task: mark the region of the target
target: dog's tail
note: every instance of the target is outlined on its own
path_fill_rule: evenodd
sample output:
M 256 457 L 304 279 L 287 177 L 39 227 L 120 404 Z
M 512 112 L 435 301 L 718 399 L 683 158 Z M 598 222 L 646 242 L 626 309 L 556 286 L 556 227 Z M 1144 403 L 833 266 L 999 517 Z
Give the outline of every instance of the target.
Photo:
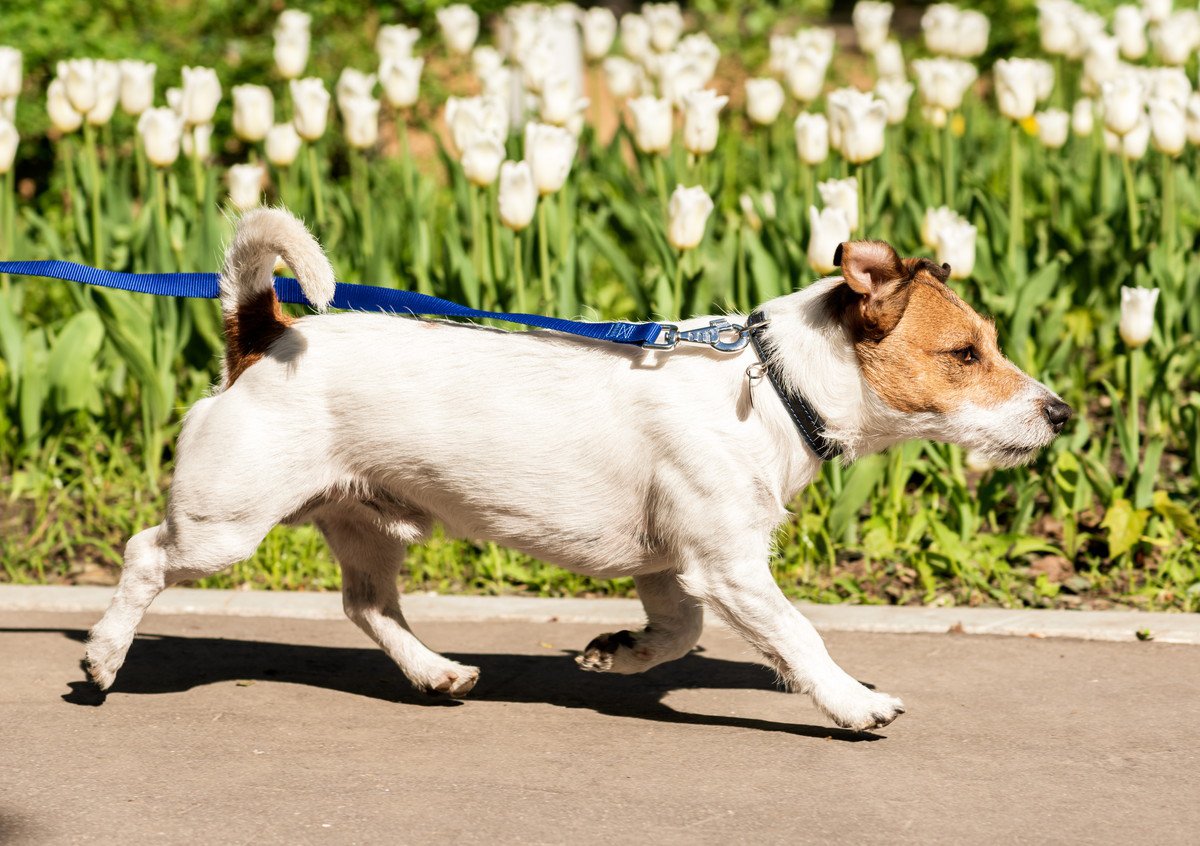
M 249 212 L 239 221 L 235 235 L 227 251 L 219 286 L 226 338 L 225 388 L 251 365 L 260 359 L 291 322 L 281 309 L 273 288 L 273 273 L 277 258 L 281 257 L 295 275 L 304 294 L 321 311 L 325 311 L 334 294 L 335 283 L 333 270 L 321 247 L 300 220 L 284 210 L 263 208 Z

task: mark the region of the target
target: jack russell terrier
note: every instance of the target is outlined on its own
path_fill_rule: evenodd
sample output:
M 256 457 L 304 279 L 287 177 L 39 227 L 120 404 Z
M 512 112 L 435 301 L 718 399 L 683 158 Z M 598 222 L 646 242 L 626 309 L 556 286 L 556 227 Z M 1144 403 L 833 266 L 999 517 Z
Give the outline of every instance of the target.
M 415 687 L 459 697 L 471 691 L 479 672 L 429 650 L 402 616 L 397 580 L 408 546 L 427 537 L 435 521 L 456 537 L 488 540 L 597 578 L 632 576 L 647 615 L 645 628 L 597 636 L 576 661 L 587 671 L 635 674 L 685 655 L 698 643 L 705 607 L 755 647 L 792 690 L 806 693 L 836 725 L 860 731 L 885 726 L 905 711 L 899 699 L 867 688 L 833 662 L 817 632 L 774 582 L 769 569 L 773 532 L 787 517 L 786 504 L 815 478 L 825 456 L 855 458 L 916 437 L 960 444 L 1005 467 L 1026 462 L 1061 431 L 1072 411 L 1057 395 L 1010 363 L 997 348 L 995 328 L 946 287 L 948 269 L 923 258 L 901 259 L 888 243 L 854 240 L 837 250 L 842 274 L 766 303 L 751 318 L 753 343 L 734 355 L 705 348 L 660 352 L 544 331 L 508 332 L 482 327 L 354 312 L 292 319 L 282 312 L 271 285 L 277 256 L 291 268 L 307 298 L 322 312 L 334 293 L 334 274 L 321 248 L 301 222 L 284 211 L 261 209 L 243 217 L 227 254 L 220 287 L 227 343 L 221 387 L 192 408 L 182 425 L 166 519 L 129 540 L 119 585 L 107 613 L 91 632 L 85 656 L 91 677 L 104 690 L 112 685 L 147 607 L 166 586 L 214 574 L 250 556 L 275 524 L 316 521 L 342 567 L 344 612 L 392 658 Z

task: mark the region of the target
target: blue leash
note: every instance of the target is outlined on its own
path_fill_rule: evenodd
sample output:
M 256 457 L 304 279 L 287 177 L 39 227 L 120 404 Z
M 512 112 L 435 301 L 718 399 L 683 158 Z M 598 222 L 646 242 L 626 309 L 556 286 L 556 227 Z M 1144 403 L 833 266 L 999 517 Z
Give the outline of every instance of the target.
M 457 303 L 421 293 L 359 284 L 338 283 L 331 304 L 333 308 L 417 315 L 498 320 L 618 343 L 639 345 L 649 349 L 673 349 L 679 341 L 704 344 L 721 351 L 736 352 L 747 345 L 748 335 L 745 329 L 723 320 L 713 320 L 708 327 L 682 331 L 672 323 L 584 322 L 533 314 L 511 314 L 474 309 Z M 213 299 L 218 298 L 218 273 L 132 273 L 109 271 L 60 260 L 33 261 L 0 261 L 0 273 L 57 279 L 113 289 L 160 296 Z M 280 302 L 310 305 L 295 278 L 279 277 L 273 283 Z

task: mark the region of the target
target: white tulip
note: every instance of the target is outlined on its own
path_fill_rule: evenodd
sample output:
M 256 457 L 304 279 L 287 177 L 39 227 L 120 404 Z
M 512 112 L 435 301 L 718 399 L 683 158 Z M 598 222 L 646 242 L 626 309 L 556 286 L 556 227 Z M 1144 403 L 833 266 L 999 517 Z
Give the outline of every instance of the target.
M 424 65 L 424 58 L 398 58 L 390 57 L 384 59 L 380 67 L 379 76 L 384 98 L 392 107 L 400 109 L 411 108 L 419 99 L 421 77 Z
M 1148 102 L 1149 120 L 1153 145 L 1157 151 L 1171 157 L 1175 157 L 1181 154 L 1187 141 L 1187 136 L 1184 110 L 1171 100 L 1163 98 L 1151 98 Z
M 293 80 L 289 83 L 293 107 L 293 122 L 298 133 L 305 141 L 314 142 L 322 137 L 326 129 L 331 98 L 321 78 L 312 77 L 299 80 Z
M 478 36 L 479 26 L 479 15 L 466 4 L 456 4 L 437 10 L 436 16 L 444 40 L 452 54 L 465 55 L 470 52 Z
M 230 203 L 238 211 L 244 212 L 256 207 L 261 203 L 263 182 L 265 177 L 265 170 L 261 164 L 238 164 L 230 167 L 227 173 Z
M 0 99 L 6 100 L 17 97 L 21 93 L 22 83 L 22 65 L 23 59 L 21 51 L 15 48 L 7 46 L 0 46 Z
M 833 179 L 818 183 L 817 188 L 823 204 L 827 208 L 836 208 L 842 210 L 846 217 L 852 231 L 857 230 L 859 226 L 859 192 L 858 181 L 856 176 L 844 179 Z
M 182 138 L 182 146 L 184 154 L 190 158 L 201 160 L 207 160 L 211 154 L 211 140 L 213 132 L 213 124 L 202 124 L 189 127 L 186 127 Z
M 515 231 L 519 231 L 527 227 L 532 220 L 536 207 L 538 194 L 528 162 L 524 161 L 518 162 L 506 161 L 501 164 L 499 174 L 498 207 L 501 222 L 507 227 Z
M 811 27 L 797 31 L 793 38 L 794 48 L 796 55 L 808 55 L 814 57 L 827 68 L 832 60 L 836 42 L 836 33 L 832 28 Z
M 1151 133 L 1149 120 L 1143 111 L 1133 129 L 1123 135 L 1119 135 L 1109 130 L 1105 130 L 1106 147 L 1110 152 L 1132 160 L 1139 160 L 1144 157 L 1148 147 Z
M 833 262 L 834 256 L 841 245 L 851 239 L 851 228 L 844 212 L 837 208 L 828 208 L 820 211 L 814 206 L 809 209 L 811 231 L 807 252 L 808 262 L 814 271 L 823 275 L 832 273 L 836 267 Z
M 868 92 L 861 92 L 851 88 L 844 88 L 830 93 L 827 99 L 827 108 L 830 124 L 830 141 L 848 161 L 854 164 L 860 164 L 878 157 L 884 149 L 888 112 L 886 104 Z
M 179 157 L 182 137 L 184 129 L 182 119 L 169 107 L 151 108 L 146 110 L 139 116 L 137 128 L 147 160 L 154 166 L 163 168 L 170 167 Z
M 303 11 L 292 9 L 288 9 L 281 12 L 276 22 L 274 33 L 288 33 L 309 34 L 311 27 L 311 15 Z
M 998 107 L 1002 115 L 1016 121 L 1024 120 L 1033 115 L 1038 101 L 1038 67 L 1040 63 L 1035 60 L 1014 58 L 997 60 L 994 67 L 994 78 Z
M 1130 61 L 1136 61 L 1144 57 L 1148 49 L 1145 27 L 1145 21 L 1141 11 L 1137 6 L 1129 5 L 1120 5 L 1114 12 L 1113 29 L 1119 44 L 1121 56 Z
M 629 106 L 634 118 L 634 141 L 639 150 L 644 153 L 663 153 L 670 149 L 673 130 L 673 114 L 670 101 L 649 96 L 642 96 L 629 101 Z
M 882 44 L 874 54 L 874 59 L 877 75 L 881 79 L 898 79 L 902 80 L 906 78 L 906 66 L 902 50 L 899 43 L 893 39 Z
M 1185 111 L 1185 125 L 1188 142 L 1194 146 L 1200 146 L 1200 92 L 1192 94 L 1188 100 Z
M 1072 17 L 1075 12 L 1075 4 L 1069 0 L 1038 0 L 1038 26 L 1042 50 L 1051 55 L 1067 55 L 1072 52 L 1075 45 L 1075 30 L 1072 24 Z
M 980 56 L 986 52 L 990 30 L 990 20 L 981 12 L 974 10 L 964 10 L 961 14 L 958 25 L 958 31 L 955 42 L 957 49 L 951 53 L 961 58 L 972 58 Z
M 382 62 L 389 60 L 402 60 L 411 58 L 413 49 L 421 34 L 419 29 L 406 26 L 402 24 L 381 25 L 376 36 L 375 47 L 377 54 Z
M 461 164 L 465 175 L 472 184 L 482 187 L 492 184 L 497 178 L 501 164 L 505 157 L 505 149 L 501 141 L 489 133 L 480 132 L 468 144 L 461 157 Z
M 1095 122 L 1095 103 L 1091 99 L 1084 97 L 1075 102 L 1071 115 L 1071 130 L 1078 137 L 1082 138 L 1090 136 L 1094 130 Z
M 1170 100 L 1181 108 L 1185 107 L 1192 93 L 1191 83 L 1185 71 L 1178 67 L 1160 67 L 1146 70 L 1143 74 L 1143 80 L 1148 81 L 1147 89 L 1150 97 Z
M 785 102 L 786 94 L 778 81 L 772 78 L 756 78 L 747 80 L 745 84 L 747 115 L 753 123 L 765 126 L 773 124 L 777 119 Z
M 824 87 L 828 64 L 818 55 L 796 55 L 786 70 L 786 79 L 791 95 L 804 104 L 809 104 L 818 99 Z
M 611 48 L 617 32 L 617 20 L 612 11 L 602 5 L 587 10 L 581 18 L 584 52 L 587 58 L 594 61 L 598 60 L 606 56 Z
M 534 182 L 541 195 L 551 194 L 562 188 L 570 171 L 576 152 L 576 138 L 567 130 L 561 127 L 531 122 L 525 125 L 524 148 L 525 158 L 530 164 Z
M 211 124 L 218 104 L 221 98 L 222 89 L 215 70 L 205 67 L 185 67 L 182 70 L 183 83 L 181 112 L 186 124 L 190 125 Z
M 958 109 L 961 105 L 966 92 L 977 78 L 977 72 L 973 66 L 966 62 L 952 59 L 939 58 L 914 61 L 913 67 L 917 77 L 917 88 L 922 101 L 925 105 L 941 109 L 948 112 Z
M 1126 73 L 1105 83 L 1102 89 L 1103 101 L 1103 114 L 1106 127 L 1112 132 L 1118 135 L 1124 135 L 1132 131 L 1138 123 L 1144 112 L 1144 91 L 1142 82 L 1134 73 Z
M 232 123 L 235 134 L 244 141 L 255 142 L 263 140 L 274 122 L 274 99 L 270 89 L 260 85 L 239 85 L 232 88 L 233 104 L 233 114 Z
M 936 54 L 951 54 L 955 52 L 960 13 L 957 7 L 944 3 L 938 3 L 927 7 L 920 21 L 927 50 Z
M 1119 46 L 1115 37 L 1111 37 L 1103 33 L 1098 33 L 1090 39 L 1084 51 L 1083 76 L 1081 80 L 1081 88 L 1085 94 L 1092 96 L 1099 94 L 1104 84 L 1121 73 L 1123 67 L 1119 54 Z
M 82 125 L 83 117 L 72 106 L 66 91 L 66 82 L 61 78 L 54 78 L 49 85 L 47 93 L 47 111 L 51 124 L 55 130 L 61 133 L 68 133 L 76 131 Z
M 920 112 L 923 120 L 931 127 L 935 129 L 942 129 L 948 124 L 948 113 L 942 108 L 922 104 Z
M 73 59 L 58 62 L 58 77 L 64 81 L 66 94 L 71 106 L 75 111 L 85 115 L 95 107 L 97 100 L 97 76 L 95 60 L 90 59 Z
M 626 56 L 641 63 L 650 53 L 650 26 L 642 15 L 629 13 L 622 16 L 620 20 L 620 29 L 621 47 Z
M 123 60 L 119 63 L 120 75 L 120 92 L 119 97 L 122 110 L 128 115 L 138 116 L 153 104 L 155 75 L 157 69 L 155 64 L 136 60 Z
M 487 78 L 502 68 L 505 62 L 504 55 L 497 49 L 489 45 L 478 45 L 472 51 L 472 66 L 476 75 L 482 81 L 486 82 Z
M 307 31 L 293 31 L 287 30 L 281 31 L 277 29 L 274 38 L 273 56 L 276 67 L 283 79 L 291 81 L 298 78 L 303 72 L 308 60 L 310 45 L 310 37 Z
M 828 121 L 824 115 L 812 113 L 800 113 L 794 123 L 794 133 L 798 156 L 806 165 L 813 166 L 823 163 L 828 157 L 830 141 L 830 131 Z
M 6 175 L 12 170 L 19 142 L 19 135 L 13 123 L 7 119 L 0 119 L 0 175 Z
M 720 57 L 720 50 L 708 35 L 704 33 L 696 33 L 687 36 L 680 40 L 674 52 L 690 58 L 700 66 L 702 75 L 707 83 L 715 76 Z
M 120 98 L 120 86 L 121 80 L 120 69 L 117 63 L 104 60 L 96 60 L 95 64 L 96 74 L 96 102 L 92 109 L 87 113 L 86 120 L 91 126 L 103 126 L 111 120 Z
M 340 110 L 344 107 L 343 102 L 352 99 L 372 98 L 374 89 L 377 79 L 375 75 L 362 72 L 348 66 L 342 70 L 335 87 L 335 96 Z
M 704 235 L 708 218 L 714 207 L 714 202 L 702 186 L 685 187 L 678 184 L 670 198 L 667 211 L 668 215 L 667 240 L 677 250 L 690 250 L 699 245 Z
M 702 89 L 686 96 L 684 102 L 683 145 L 693 155 L 706 155 L 715 149 L 719 134 L 719 114 L 728 101 L 728 97 L 718 95 L 710 89 Z
M 636 96 L 640 93 L 644 82 L 644 77 L 641 67 L 633 61 L 620 56 L 611 56 L 604 59 L 603 67 L 608 88 L 613 97 L 620 99 L 625 99 Z
M 893 4 L 889 2 L 875 2 L 875 0 L 859 0 L 853 8 L 852 19 L 860 49 L 867 54 L 873 54 L 887 41 L 894 9 Z
M 276 167 L 288 167 L 294 162 L 298 155 L 301 148 L 302 140 L 291 122 L 273 125 L 266 135 L 265 142 L 265 151 L 267 160 Z
M 339 103 L 346 142 L 352 148 L 362 150 L 374 147 L 378 140 L 380 102 L 369 96 L 348 96 Z
M 647 3 L 642 8 L 642 15 L 649 27 L 651 47 L 659 53 L 664 53 L 673 49 L 681 36 L 684 28 L 684 23 L 679 6 L 675 3 Z
M 574 78 L 563 72 L 555 72 L 546 77 L 543 81 L 539 102 L 539 116 L 543 122 L 560 126 L 565 126 L 577 115 L 583 112 L 587 107 L 589 100 L 578 96 Z
M 887 108 L 887 119 L 889 124 L 894 125 L 902 123 L 907 117 L 911 97 L 914 91 L 914 86 L 909 82 L 903 79 L 891 78 L 882 78 L 877 83 L 874 90 L 877 97 L 884 102 Z
M 485 95 L 471 98 L 449 98 L 446 104 L 445 121 L 449 129 L 454 148 L 461 153 L 469 142 L 480 132 L 485 132 L 499 139 L 506 139 L 509 134 L 509 116 L 505 102 L 496 96 Z
M 1049 109 L 1037 113 L 1036 118 L 1040 143 L 1048 149 L 1059 149 L 1064 146 L 1068 138 L 1071 117 L 1067 112 L 1057 109 Z
M 1142 10 L 1147 21 L 1151 23 L 1160 23 L 1168 18 L 1172 11 L 1174 0 L 1142 0 Z
M 1128 347 L 1136 349 L 1146 344 L 1152 335 L 1154 324 L 1154 312 L 1159 293 L 1159 288 L 1147 289 L 1122 286 L 1121 293 L 1121 306 L 1119 324 L 1119 335 Z
M 976 250 L 977 228 L 965 220 L 959 219 L 942 225 L 936 232 L 936 261 L 940 264 L 950 264 L 950 278 L 959 280 L 969 278 L 974 269 Z
M 182 89 L 177 87 L 171 87 L 166 90 L 165 97 L 168 106 L 182 119 L 183 115 L 183 100 Z
M 956 211 L 946 206 L 927 208 L 922 219 L 921 236 L 922 244 L 931 249 L 937 249 L 938 233 L 945 228 L 963 220 Z
M 662 96 L 672 102 L 675 107 L 682 109 L 687 95 L 702 89 L 711 77 L 702 60 L 684 53 L 674 52 L 658 57 L 658 75 Z
M 1181 66 L 1186 64 L 1200 44 L 1200 13 L 1193 9 L 1175 11 L 1159 26 L 1152 30 L 1152 40 L 1159 57 L 1164 64 Z

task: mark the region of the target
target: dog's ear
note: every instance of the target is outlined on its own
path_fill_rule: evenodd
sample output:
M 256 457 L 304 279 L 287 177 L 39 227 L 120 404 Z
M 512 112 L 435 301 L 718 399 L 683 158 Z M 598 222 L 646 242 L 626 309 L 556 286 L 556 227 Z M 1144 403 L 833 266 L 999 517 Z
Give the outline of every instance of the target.
M 899 321 L 907 302 L 911 274 L 909 269 L 890 245 L 881 241 L 852 241 L 840 244 L 835 253 L 834 263 L 842 268 L 845 284 L 839 288 L 834 301 L 841 317 L 857 339 L 879 339 L 889 333 Z

